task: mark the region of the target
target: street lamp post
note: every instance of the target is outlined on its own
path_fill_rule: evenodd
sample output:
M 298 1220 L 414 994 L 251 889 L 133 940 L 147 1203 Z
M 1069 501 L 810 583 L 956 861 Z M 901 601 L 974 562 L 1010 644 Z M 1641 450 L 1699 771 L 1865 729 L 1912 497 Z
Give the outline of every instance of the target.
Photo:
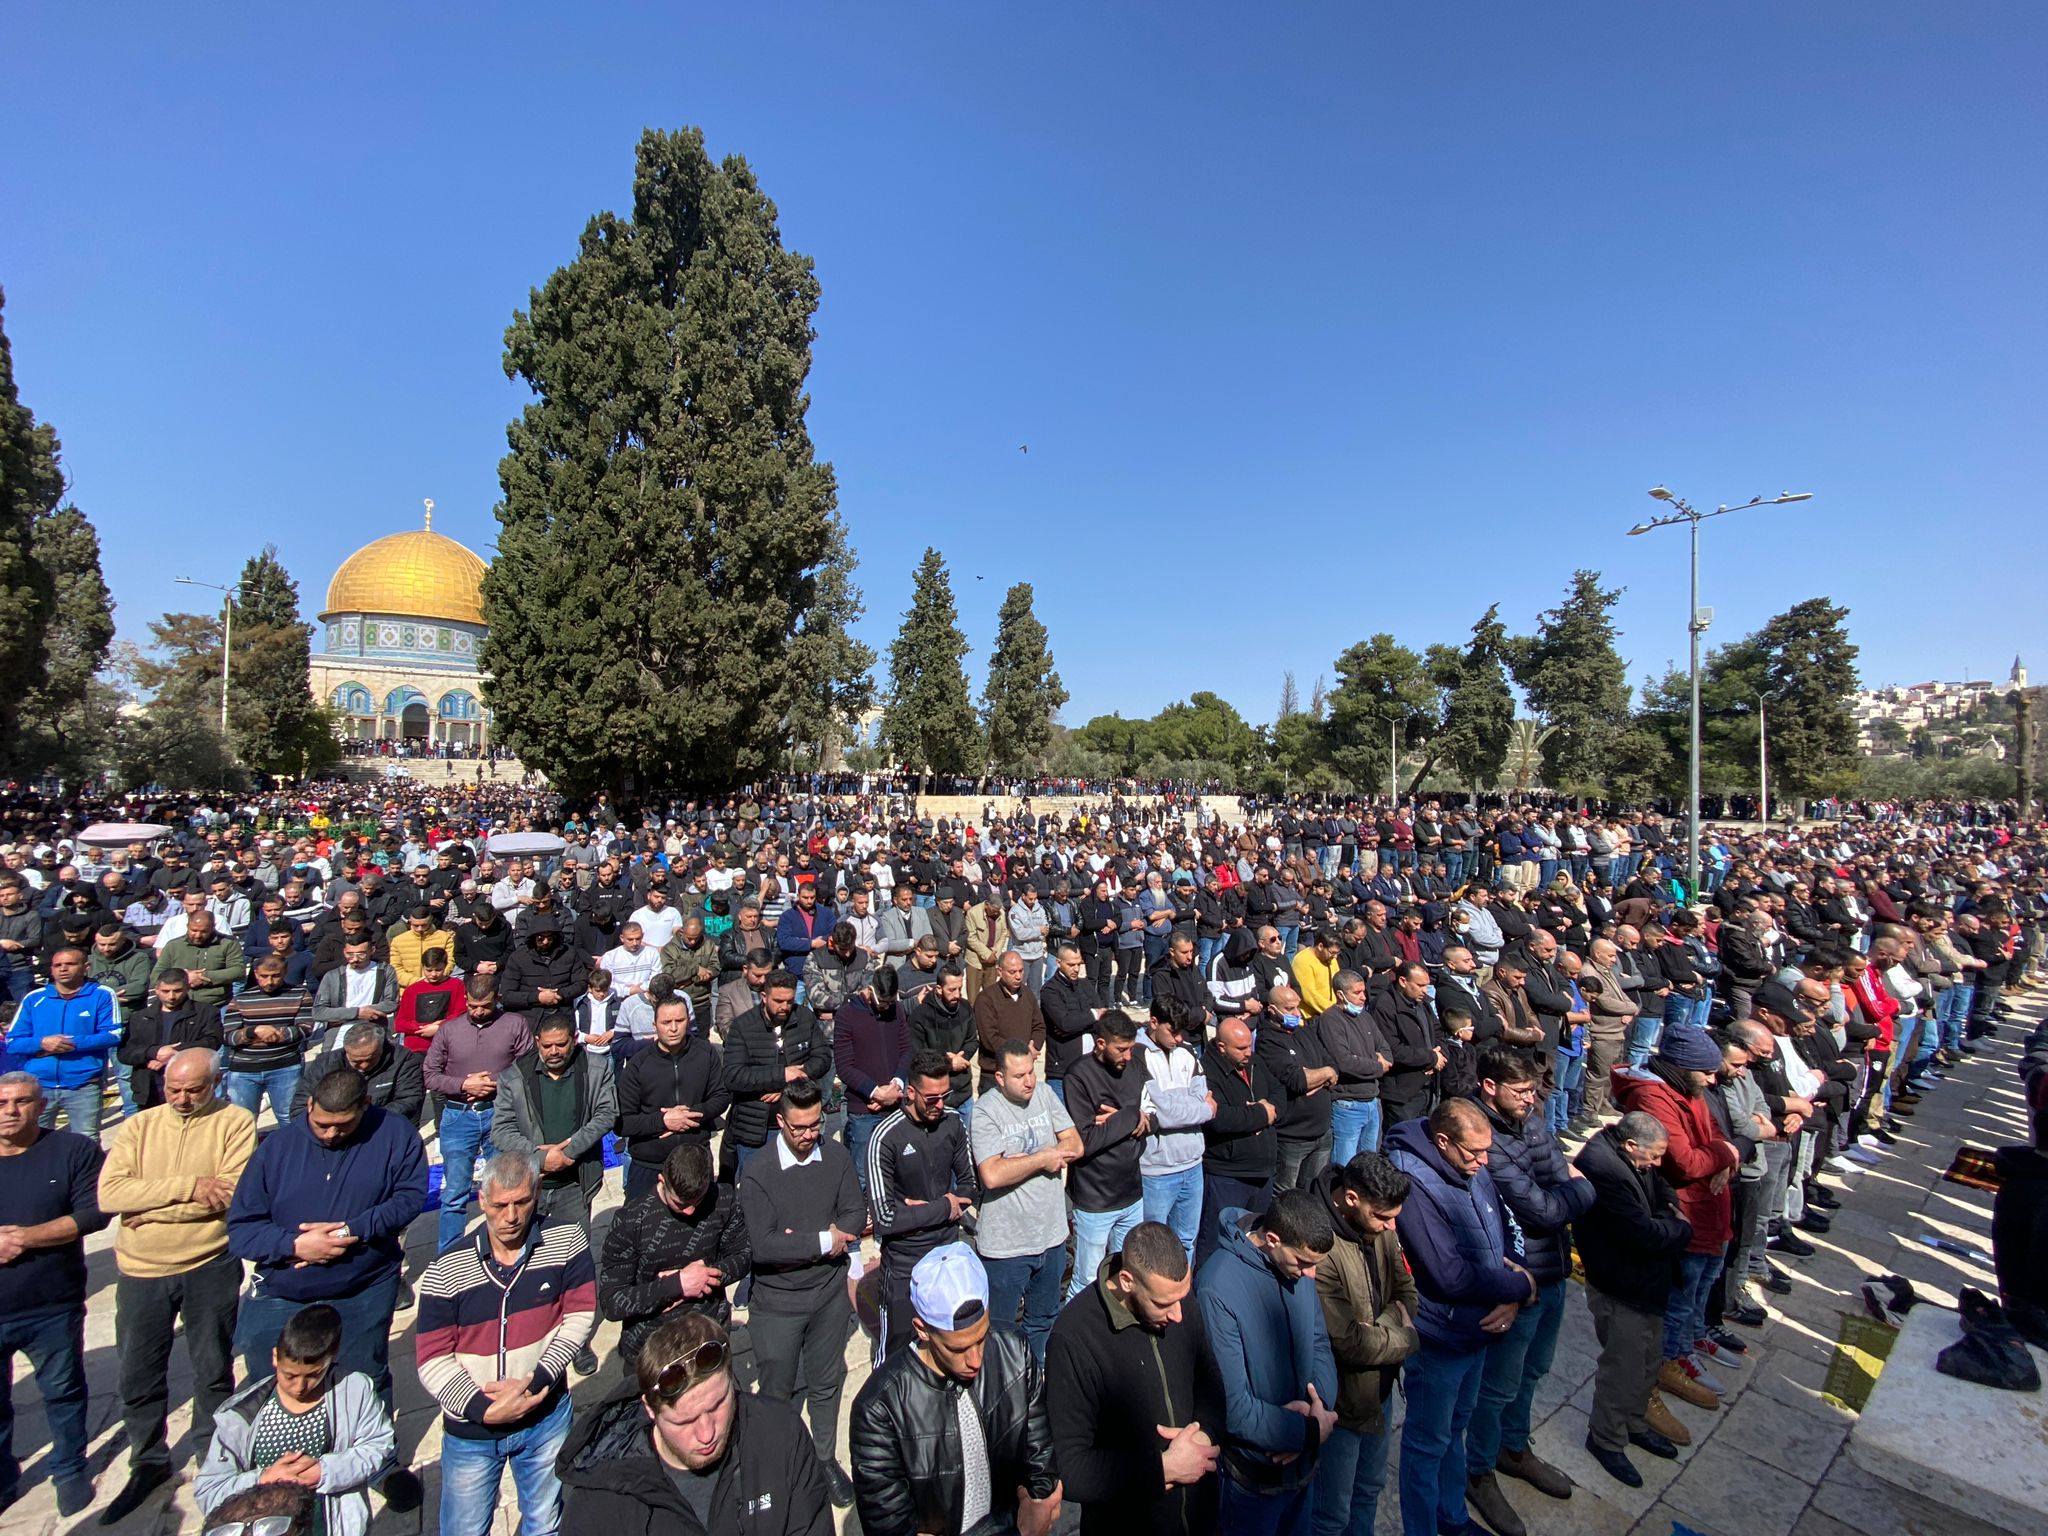
M 241 582 L 231 587 L 181 576 L 174 579 L 177 584 L 189 585 L 211 589 L 223 593 L 223 651 L 220 708 L 220 732 L 224 752 L 229 738 L 229 709 L 232 602 Z
M 1699 892 L 1701 718 L 1700 697 L 1700 638 L 1712 617 L 1699 604 L 1699 523 L 1706 519 L 1753 507 L 1786 505 L 1811 499 L 1811 493 L 1784 493 L 1774 498 L 1753 497 L 1748 503 L 1718 506 L 1715 510 L 1701 513 L 1666 488 L 1658 485 L 1647 493 L 1674 508 L 1669 514 L 1640 523 L 1628 530 L 1631 537 L 1683 522 L 1690 529 L 1690 603 L 1688 621 L 1690 648 L 1690 742 L 1688 772 L 1689 823 L 1687 857 L 1688 900 L 1696 900 Z
M 1758 703 L 1759 743 L 1759 820 L 1763 827 L 1764 834 L 1768 836 L 1769 814 L 1767 768 L 1767 695 L 1760 691 L 1755 694 Z

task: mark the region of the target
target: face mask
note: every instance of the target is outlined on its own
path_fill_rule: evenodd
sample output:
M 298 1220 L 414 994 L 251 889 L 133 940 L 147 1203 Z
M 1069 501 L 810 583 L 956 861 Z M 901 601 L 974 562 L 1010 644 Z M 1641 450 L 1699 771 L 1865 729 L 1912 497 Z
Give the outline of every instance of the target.
M 1346 1003 L 1342 1005 L 1344 1011 L 1349 1015 L 1354 1017 L 1360 1015 L 1364 1010 L 1362 1005 Z
M 1284 1028 L 1291 1030 L 1299 1027 L 1302 1021 L 1301 1016 L 1297 1014 L 1283 1014 L 1280 1019 Z

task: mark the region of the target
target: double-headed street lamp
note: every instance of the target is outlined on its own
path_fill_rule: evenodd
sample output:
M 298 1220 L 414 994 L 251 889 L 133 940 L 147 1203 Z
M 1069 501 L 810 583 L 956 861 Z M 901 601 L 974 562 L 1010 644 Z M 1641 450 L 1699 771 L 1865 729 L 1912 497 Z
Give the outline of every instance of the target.
M 1700 638 L 1711 620 L 1711 610 L 1702 609 L 1699 602 L 1699 524 L 1705 519 L 1755 507 L 1786 505 L 1811 499 L 1813 493 L 1783 493 L 1774 498 L 1753 497 L 1750 501 L 1701 513 L 1663 486 L 1651 489 L 1648 495 L 1672 507 L 1671 513 L 1642 522 L 1627 531 L 1633 536 L 1682 522 L 1690 526 L 1690 600 L 1688 626 L 1690 645 L 1690 745 L 1688 779 L 1689 831 L 1687 855 L 1688 899 L 1697 900 L 1699 890 L 1701 717 L 1700 698 Z

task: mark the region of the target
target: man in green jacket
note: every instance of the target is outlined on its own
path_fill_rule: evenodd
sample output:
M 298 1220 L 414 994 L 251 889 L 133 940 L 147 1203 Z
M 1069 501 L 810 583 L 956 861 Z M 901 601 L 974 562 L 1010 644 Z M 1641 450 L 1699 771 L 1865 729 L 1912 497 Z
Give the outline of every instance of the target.
M 217 935 L 213 913 L 203 910 L 189 916 L 185 933 L 159 946 L 154 975 L 160 976 L 169 970 L 183 970 L 187 975 L 194 1004 L 219 1008 L 225 1004 L 235 984 L 246 978 L 248 962 L 242 944 L 231 936 Z

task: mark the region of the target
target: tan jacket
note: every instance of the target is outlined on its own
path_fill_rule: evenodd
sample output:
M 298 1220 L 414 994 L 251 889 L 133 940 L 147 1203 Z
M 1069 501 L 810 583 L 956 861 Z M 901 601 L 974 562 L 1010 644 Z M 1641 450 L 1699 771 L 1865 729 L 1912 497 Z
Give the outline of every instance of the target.
M 221 1099 L 201 1113 L 185 1118 L 167 1104 L 144 1110 L 120 1124 L 101 1170 L 98 1199 L 103 1212 L 120 1217 L 115 1246 L 117 1268 L 131 1278 L 155 1278 L 189 1272 L 227 1251 L 227 1210 L 214 1211 L 192 1199 L 196 1179 L 209 1176 L 238 1181 L 256 1147 L 255 1116 Z
M 1338 1421 L 1344 1428 L 1360 1433 L 1378 1433 L 1400 1363 L 1419 1347 L 1419 1336 L 1413 1325 L 1418 1299 L 1416 1283 L 1401 1257 L 1397 1235 L 1392 1229 L 1371 1238 L 1356 1237 L 1346 1221 L 1333 1215 L 1338 1231 L 1329 1255 L 1318 1262 L 1316 1283 L 1339 1376 Z M 1405 1308 L 1409 1321 L 1404 1324 L 1395 1304 Z
M 1590 1028 L 1594 1033 L 1608 1034 L 1624 1028 L 1640 1011 L 1639 1007 L 1628 995 L 1615 972 L 1588 961 L 1582 967 L 1579 979 L 1580 989 L 1586 998 L 1592 1018 Z
M 993 938 L 991 939 L 987 907 L 978 901 L 966 912 L 966 947 L 969 964 L 990 969 L 1011 946 L 1007 916 L 1001 912 L 996 913 Z

